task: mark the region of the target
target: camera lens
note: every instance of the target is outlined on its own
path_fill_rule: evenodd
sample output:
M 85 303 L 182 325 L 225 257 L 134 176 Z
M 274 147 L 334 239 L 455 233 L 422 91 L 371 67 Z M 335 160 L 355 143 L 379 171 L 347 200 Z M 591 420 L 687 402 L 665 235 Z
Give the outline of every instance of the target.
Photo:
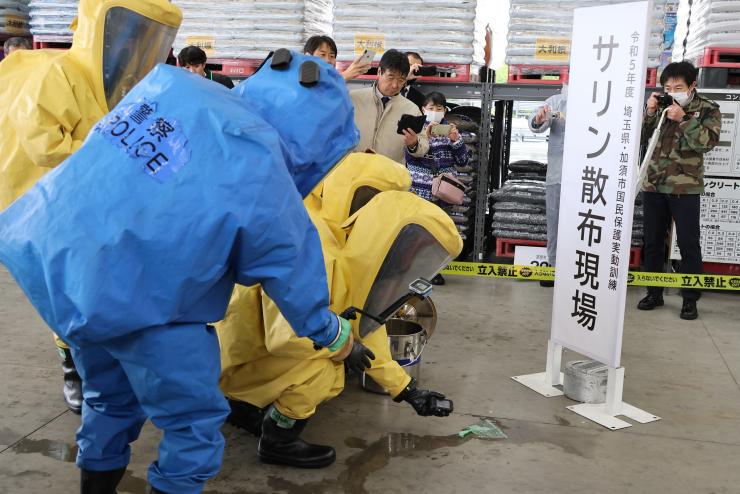
M 666 94 L 664 94 L 657 97 L 658 102 L 660 106 L 664 106 L 665 107 L 669 106 L 673 104 L 673 99 L 670 95 Z

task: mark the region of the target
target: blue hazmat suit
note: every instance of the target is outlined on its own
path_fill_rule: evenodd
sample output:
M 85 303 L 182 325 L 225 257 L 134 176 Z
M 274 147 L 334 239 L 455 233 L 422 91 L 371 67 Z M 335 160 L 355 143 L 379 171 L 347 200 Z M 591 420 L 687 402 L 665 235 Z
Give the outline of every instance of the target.
M 261 284 L 298 334 L 329 348 L 340 339 L 340 323 L 328 309 L 329 297 L 320 240 L 301 201 L 358 141 L 351 104 L 342 76 L 322 62 L 318 84 L 310 88 L 299 84 L 301 64 L 314 59 L 294 54 L 289 67 L 277 71 L 268 64 L 233 92 L 178 68 L 159 65 L 96 125 L 81 148 L 0 214 L 0 258 L 48 325 L 70 345 L 84 382 L 82 424 L 78 434 L 78 465 L 85 470 L 106 471 L 124 467 L 129 462 L 129 443 L 136 439 L 147 416 L 163 433 L 158 460 L 149 467 L 149 483 L 168 493 L 197 493 L 220 468 L 224 442 L 219 430 L 229 411 L 217 385 L 220 371 L 218 341 L 209 323 L 223 319 L 234 284 Z M 295 119 L 297 113 L 310 115 L 310 119 Z

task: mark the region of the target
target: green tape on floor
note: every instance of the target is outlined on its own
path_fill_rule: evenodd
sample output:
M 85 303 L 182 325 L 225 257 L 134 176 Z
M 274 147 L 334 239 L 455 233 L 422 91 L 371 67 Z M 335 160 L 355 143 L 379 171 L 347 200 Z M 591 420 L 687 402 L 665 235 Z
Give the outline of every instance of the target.
M 478 423 L 470 425 L 457 434 L 462 438 L 472 435 L 471 434 L 478 438 L 491 440 L 496 439 L 506 439 L 507 437 L 505 433 L 495 424 L 488 419 L 481 419 Z

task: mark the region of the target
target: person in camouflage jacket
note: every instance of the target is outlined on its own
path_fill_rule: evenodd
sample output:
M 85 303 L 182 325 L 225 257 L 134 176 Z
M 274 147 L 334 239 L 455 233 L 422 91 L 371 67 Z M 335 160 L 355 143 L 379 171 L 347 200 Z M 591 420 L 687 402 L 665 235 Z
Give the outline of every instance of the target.
M 700 96 L 696 90 L 697 69 L 689 62 L 670 63 L 662 73 L 660 82 L 666 93 L 673 98 L 673 104 L 667 107 L 660 107 L 657 97 L 660 93 L 653 93 L 648 101 L 642 128 L 642 141 L 645 145 L 652 136 L 662 113 L 666 109 L 666 119 L 662 126 L 658 143 L 647 165 L 646 177 L 643 183 L 645 240 L 644 251 L 644 269 L 649 272 L 661 272 L 665 261 L 665 240 L 672 220 L 675 224 L 681 258 L 681 273 L 702 273 L 702 263 L 700 237 L 700 199 L 704 189 L 704 155 L 718 144 L 721 127 L 721 113 L 717 104 Z M 696 303 L 700 296 L 699 290 L 682 290 L 683 303 L 680 315 L 682 319 L 692 320 L 698 317 Z M 639 310 L 651 310 L 664 304 L 661 287 L 649 287 L 647 296 L 638 303 Z

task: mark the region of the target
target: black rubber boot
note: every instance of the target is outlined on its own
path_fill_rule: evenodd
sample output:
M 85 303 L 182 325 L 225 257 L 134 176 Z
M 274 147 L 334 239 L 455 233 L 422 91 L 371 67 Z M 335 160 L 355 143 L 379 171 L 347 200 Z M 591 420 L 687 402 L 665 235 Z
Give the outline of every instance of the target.
M 258 455 L 261 461 L 265 463 L 285 465 L 300 468 L 321 468 L 329 466 L 336 460 L 336 454 L 334 448 L 328 446 L 309 444 L 298 437 L 307 424 L 307 420 L 294 420 L 286 417 L 279 413 L 274 407 L 270 407 L 265 414 L 262 424 L 262 433 L 258 447 Z
M 260 437 L 262 432 L 262 422 L 264 418 L 264 411 L 258 407 L 249 403 L 237 400 L 227 399 L 231 410 L 227 420 L 230 424 L 243 429 L 257 437 Z
M 117 494 L 116 488 L 125 473 L 126 469 L 122 469 L 107 471 L 97 471 L 81 470 L 81 494 Z
M 70 351 L 69 349 L 60 349 L 63 358 L 62 365 L 64 383 L 63 390 L 63 395 L 68 408 L 75 414 L 81 414 L 83 398 L 82 387 L 82 381 L 78 373 Z
M 638 304 L 638 310 L 652 310 L 656 308 L 664 305 L 664 301 L 661 295 L 649 294 L 641 300 Z

